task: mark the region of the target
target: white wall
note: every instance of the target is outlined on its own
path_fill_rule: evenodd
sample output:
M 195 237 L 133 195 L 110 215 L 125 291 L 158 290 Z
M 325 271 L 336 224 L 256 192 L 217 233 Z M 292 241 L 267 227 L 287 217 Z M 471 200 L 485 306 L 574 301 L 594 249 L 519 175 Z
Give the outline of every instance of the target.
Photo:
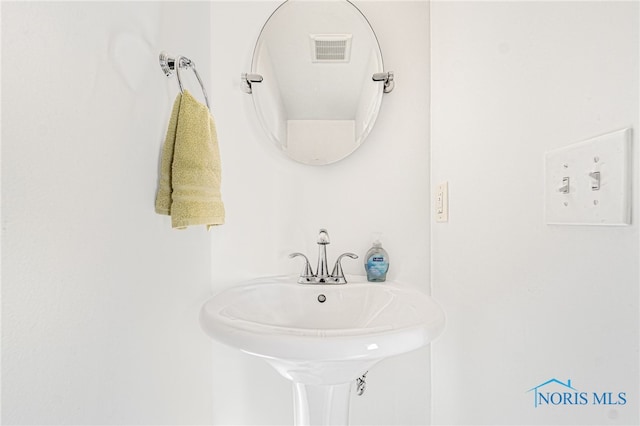
M 177 83 L 164 77 L 156 59 L 161 50 L 187 55 L 197 62 L 205 81 L 209 84 L 209 7 L 208 3 L 126 2 L 120 3 L 74 2 L 62 3 L 2 2 L 2 423 L 7 424 L 199 424 L 211 422 L 211 345 L 198 326 L 198 309 L 210 292 L 210 237 L 202 228 L 180 232 L 171 230 L 169 219 L 153 212 L 159 154 Z
M 639 282 L 638 181 L 639 3 L 633 2 L 433 2 L 432 7 L 432 184 L 449 181 L 450 222 L 432 225 L 433 296 L 444 305 L 448 325 L 441 339 L 433 344 L 433 424 L 481 424 L 638 424 Z M 543 153 L 625 127 L 633 127 L 633 225 L 626 227 L 547 226 L 544 221 Z M 552 378 L 568 381 L 581 392 L 626 392 L 627 405 L 582 405 L 534 406 L 534 396 L 528 390 Z
M 390 278 L 412 283 L 429 292 L 429 126 L 428 4 L 424 2 L 358 2 L 379 37 L 386 68 L 396 72 L 396 89 L 385 97 L 377 124 L 363 146 L 347 159 L 332 165 L 319 167 L 301 165 L 288 159 L 269 141 L 259 125 L 250 96 L 240 91 L 240 73 L 249 70 L 254 45 L 263 24 L 279 2 L 216 1 L 212 5 L 212 92 L 214 115 L 217 121 L 223 167 L 223 195 L 227 211 L 227 223 L 213 239 L 212 266 L 215 292 L 245 279 L 266 275 L 300 272 L 300 262 L 286 257 L 292 251 L 306 252 L 315 261 L 317 253 L 316 239 L 318 228 L 326 227 L 332 240 L 328 248 L 330 262 L 341 252 L 354 251 L 362 257 L 370 246 L 371 231 L 384 232 L 383 243 L 391 257 Z M 214 424 L 289 424 L 293 421 L 291 385 L 263 361 L 214 342 L 213 370 L 214 392 Z M 368 375 L 368 389 L 364 396 L 352 398 L 351 420 L 353 424 L 406 425 L 428 423 L 430 414 L 429 371 L 429 352 L 428 348 L 378 364 Z M 362 259 L 351 262 L 347 259 L 344 263 L 346 273 L 363 273 Z

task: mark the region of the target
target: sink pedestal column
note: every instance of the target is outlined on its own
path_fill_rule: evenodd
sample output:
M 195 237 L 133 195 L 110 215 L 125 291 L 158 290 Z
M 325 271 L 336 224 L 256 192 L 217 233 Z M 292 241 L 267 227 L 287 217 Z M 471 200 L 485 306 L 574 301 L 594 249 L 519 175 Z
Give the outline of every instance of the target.
M 294 397 L 294 425 L 299 426 L 343 426 L 349 424 L 349 410 L 351 382 L 334 385 L 312 385 L 300 383 L 293 383 Z

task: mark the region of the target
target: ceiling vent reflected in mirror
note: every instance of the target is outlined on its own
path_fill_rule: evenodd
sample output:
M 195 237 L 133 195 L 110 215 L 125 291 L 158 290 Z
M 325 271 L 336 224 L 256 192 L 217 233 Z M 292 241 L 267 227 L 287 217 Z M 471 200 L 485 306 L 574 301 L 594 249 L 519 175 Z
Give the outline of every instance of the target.
M 352 34 L 310 34 L 312 57 L 312 62 L 349 62 L 350 57 Z

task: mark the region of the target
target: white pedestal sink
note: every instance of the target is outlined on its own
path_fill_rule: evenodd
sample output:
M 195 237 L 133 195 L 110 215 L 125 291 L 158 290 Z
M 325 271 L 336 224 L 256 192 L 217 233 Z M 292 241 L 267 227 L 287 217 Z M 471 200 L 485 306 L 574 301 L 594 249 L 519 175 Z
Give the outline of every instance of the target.
M 344 285 L 318 284 L 297 284 L 294 277 L 272 277 L 251 281 L 224 291 L 213 297 L 203 305 L 200 315 L 201 326 L 210 337 L 244 352 L 263 358 L 282 375 L 294 383 L 294 417 L 296 425 L 348 425 L 350 387 L 353 382 L 380 360 L 417 349 L 430 343 L 444 329 L 444 314 L 440 307 L 428 296 L 413 287 L 394 282 L 369 283 L 362 277 L 347 277 L 349 283 Z

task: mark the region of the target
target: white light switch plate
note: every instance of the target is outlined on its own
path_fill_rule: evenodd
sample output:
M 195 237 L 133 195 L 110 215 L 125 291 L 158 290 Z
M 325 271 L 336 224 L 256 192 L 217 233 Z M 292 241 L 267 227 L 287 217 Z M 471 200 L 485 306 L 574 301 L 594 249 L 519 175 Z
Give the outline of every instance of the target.
M 630 225 L 630 159 L 631 129 L 625 129 L 546 153 L 545 158 L 545 214 L 547 224 L 580 225 Z M 568 179 L 568 192 L 563 187 Z
M 436 222 L 448 222 L 448 182 L 445 182 L 438 185 L 436 189 L 435 202 L 435 208 Z

